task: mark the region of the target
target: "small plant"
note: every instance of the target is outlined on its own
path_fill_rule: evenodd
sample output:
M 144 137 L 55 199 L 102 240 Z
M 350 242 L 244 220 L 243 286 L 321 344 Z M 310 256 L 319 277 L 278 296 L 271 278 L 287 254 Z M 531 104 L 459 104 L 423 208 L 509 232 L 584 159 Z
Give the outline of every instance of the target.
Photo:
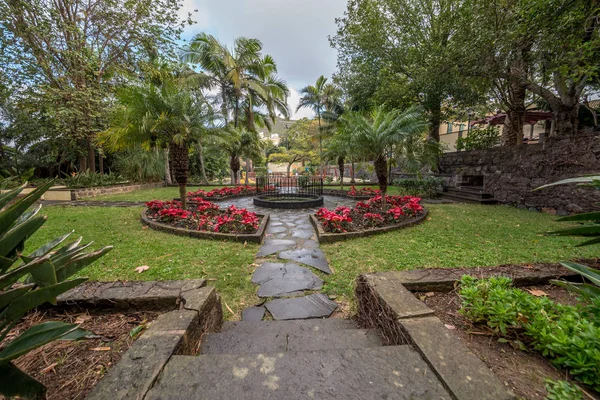
M 400 179 L 395 182 L 395 185 L 399 187 L 404 195 L 415 196 L 426 198 L 436 198 L 443 190 L 443 179 L 432 176 L 428 176 L 424 178 L 408 179 Z
M 456 149 L 459 151 L 482 150 L 491 148 L 497 145 L 500 140 L 498 128 L 490 125 L 482 129 L 471 129 L 469 132 L 467 137 L 458 138 L 456 145 Z
M 0 213 L 0 342 L 6 339 L 12 328 L 31 310 L 47 302 L 54 303 L 57 296 L 84 282 L 87 278 L 68 279 L 111 250 L 110 246 L 88 253 L 84 251 L 92 244 L 80 245 L 81 238 L 56 249 L 61 244 L 72 234 L 70 233 L 55 239 L 27 255 L 23 254 L 25 242 L 32 235 L 46 222 L 46 217 L 38 215 L 41 206 L 30 208 L 54 182 L 50 181 L 19 200 Z M 33 326 L 9 342 L 5 342 L 0 352 L 0 394 L 9 397 L 41 398 L 46 388 L 40 383 L 15 367 L 12 361 L 34 349 L 55 340 L 77 340 L 86 336 L 90 333 L 81 329 L 77 325 L 56 321 L 50 321 Z M 24 186 L 0 195 L 0 209 L 6 206 L 21 193 Z
M 510 342 L 513 346 L 523 349 L 534 349 L 550 360 L 557 368 L 566 368 L 574 378 L 598 391 L 600 386 L 600 303 L 596 302 L 571 306 L 556 303 L 546 297 L 537 297 L 512 286 L 512 279 L 505 277 L 496 277 L 479 279 L 469 276 L 462 276 L 459 287 L 459 294 L 463 300 L 460 312 L 475 323 L 485 324 L 504 341 Z
M 126 182 L 126 179 L 120 175 L 112 173 L 104 174 L 86 171 L 74 174 L 70 176 L 65 176 L 62 180 L 67 187 L 73 189 L 117 185 Z
M 583 394 L 579 387 L 573 384 L 566 381 L 560 380 L 556 381 L 551 379 L 546 379 L 546 389 L 548 393 L 546 399 L 551 400 L 584 400 Z

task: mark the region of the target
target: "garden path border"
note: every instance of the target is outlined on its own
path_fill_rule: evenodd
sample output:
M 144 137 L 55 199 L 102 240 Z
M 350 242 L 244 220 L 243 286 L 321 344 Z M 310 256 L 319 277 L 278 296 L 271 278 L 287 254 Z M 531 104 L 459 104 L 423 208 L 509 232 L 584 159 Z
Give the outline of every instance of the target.
M 321 224 L 314 214 L 309 214 L 310 221 L 317 233 L 317 236 L 320 243 L 332 243 L 345 240 L 376 235 L 405 228 L 419 224 L 426 220 L 428 214 L 428 210 L 424 209 L 423 214 L 413 219 L 398 224 L 353 232 L 337 233 L 331 233 L 325 232 Z

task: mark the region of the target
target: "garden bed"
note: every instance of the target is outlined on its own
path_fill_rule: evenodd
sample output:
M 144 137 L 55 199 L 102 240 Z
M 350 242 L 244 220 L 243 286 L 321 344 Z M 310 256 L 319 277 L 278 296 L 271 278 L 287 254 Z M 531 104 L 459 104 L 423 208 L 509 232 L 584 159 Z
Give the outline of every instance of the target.
M 141 214 L 142 223 L 153 229 L 178 235 L 204 239 L 221 240 L 229 240 L 261 244 L 269 218 L 269 215 L 261 215 L 249 212 L 245 209 L 237 209 L 234 205 L 224 210 L 212 203 L 196 197 L 189 200 L 188 210 L 181 209 L 181 203 L 177 201 L 165 202 L 157 200 L 146 203 L 147 207 Z
M 517 396 L 528 399 L 544 399 L 547 394 L 545 386 L 545 379 L 564 380 L 567 375 L 564 371 L 559 371 L 538 353 L 522 351 L 507 343 L 502 343 L 489 331 L 473 324 L 468 319 L 458 312 L 461 301 L 456 291 L 446 293 L 436 292 L 415 292 L 414 294 L 433 310 L 436 316 L 445 324 L 447 328 L 451 329 L 464 345 L 487 365 Z M 558 303 L 572 305 L 577 303 L 575 296 L 563 289 L 553 285 L 529 286 L 528 290 L 538 290 L 544 293 L 551 299 Z
M 189 198 L 197 198 L 212 201 L 223 201 L 225 200 L 251 196 L 255 195 L 257 192 L 255 187 L 249 186 L 238 186 L 236 187 L 227 187 L 217 188 L 207 192 L 207 191 L 201 189 L 194 192 L 189 192 L 188 195 Z
M 20 333 L 37 323 L 52 321 L 61 321 L 69 323 L 79 323 L 81 327 L 94 333 L 97 338 L 75 342 L 65 341 L 55 341 L 36 349 L 17 359 L 15 363 L 18 367 L 42 383 L 47 387 L 47 400 L 83 399 L 89 392 L 103 377 L 108 370 L 117 363 L 147 325 L 160 314 L 154 311 L 134 311 L 121 313 L 113 311 L 102 311 L 98 310 L 71 312 L 47 309 L 30 313 L 11 331 L 11 335 Z
M 89 198 L 101 195 L 115 194 L 132 192 L 138 190 L 158 188 L 164 186 L 164 183 L 160 182 L 154 182 L 156 183 L 135 184 L 127 183 L 119 185 L 105 186 L 86 188 L 70 189 L 66 187 L 62 187 L 58 186 L 50 188 L 43 196 L 42 199 L 46 200 L 65 201 L 75 201 L 85 198 Z
M 407 196 L 385 196 L 385 201 L 380 194 L 364 202 L 358 202 L 354 208 L 345 207 L 341 206 L 332 211 L 323 207 L 309 218 L 316 230 L 320 243 L 330 243 L 341 240 L 367 236 L 404 228 L 420 223 L 426 219 L 428 212 L 422 207 L 420 198 Z

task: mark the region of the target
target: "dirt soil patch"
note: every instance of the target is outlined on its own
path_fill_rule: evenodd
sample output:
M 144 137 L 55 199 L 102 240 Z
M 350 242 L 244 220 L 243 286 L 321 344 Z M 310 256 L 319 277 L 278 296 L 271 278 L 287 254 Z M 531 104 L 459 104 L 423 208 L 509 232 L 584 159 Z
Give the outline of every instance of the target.
M 95 384 L 97 384 L 111 367 L 116 364 L 148 324 L 158 316 L 160 312 L 129 312 L 121 313 L 102 311 L 67 312 L 60 310 L 39 310 L 29 314 L 12 331 L 7 340 L 11 340 L 16 336 L 35 324 L 51 321 L 60 321 L 80 324 L 81 327 L 94 333 L 96 338 L 75 342 L 69 341 L 55 341 L 39 348 L 17 359 L 15 364 L 24 371 L 42 383 L 47 387 L 47 399 L 52 400 L 83 399 Z
M 461 300 L 455 291 L 446 293 L 436 292 L 416 292 L 415 295 L 426 303 L 426 305 L 433 309 L 437 317 L 450 329 L 454 330 L 462 342 L 475 354 L 519 397 L 527 399 L 544 399 L 547 394 L 544 380 L 548 378 L 556 380 L 569 380 L 568 374 L 557 369 L 541 356 L 534 352 L 526 352 L 513 348 L 510 344 L 498 342 L 498 337 L 493 335 L 491 331 L 484 326 L 474 325 L 458 311 L 460 307 Z M 523 288 L 525 290 L 540 290 L 547 294 L 549 298 L 559 303 L 573 305 L 577 303 L 576 296 L 561 288 L 550 285 L 540 285 Z

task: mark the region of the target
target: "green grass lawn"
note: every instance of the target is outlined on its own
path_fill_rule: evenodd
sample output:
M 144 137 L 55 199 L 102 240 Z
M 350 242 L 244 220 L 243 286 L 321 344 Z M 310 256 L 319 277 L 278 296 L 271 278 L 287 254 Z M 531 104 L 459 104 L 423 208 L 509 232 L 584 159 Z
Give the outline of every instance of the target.
M 326 279 L 325 292 L 351 297 L 356 276 L 366 272 L 399 270 L 438 267 L 466 267 L 489 266 L 504 264 L 524 264 L 538 262 L 553 262 L 578 258 L 594 258 L 600 254 L 597 246 L 575 248 L 582 238 L 543 236 L 543 232 L 566 227 L 564 223 L 555 222 L 556 217 L 544 214 L 503 206 L 491 206 L 459 204 L 428 205 L 430 212 L 427 221 L 418 226 L 375 236 L 321 246 L 335 272 Z
M 216 286 L 222 295 L 224 301 L 237 313 L 246 306 L 255 304 L 257 298 L 253 298 L 256 287 L 250 282 L 251 274 L 256 267 L 251 266 L 259 246 L 232 242 L 204 240 L 180 237 L 143 228 L 140 219 L 142 207 L 122 208 L 94 207 L 54 207 L 44 207 L 42 213 L 50 218 L 27 242 L 27 251 L 31 251 L 50 240 L 75 229 L 74 237 L 83 236 L 85 243 L 94 240 L 93 248 L 99 248 L 106 245 L 113 245 L 114 249 L 101 259 L 82 271 L 80 275 L 88 277 L 93 280 L 110 281 L 117 280 L 167 280 L 201 278 L 210 280 L 209 284 Z M 135 268 L 144 265 L 150 266 L 148 270 L 142 273 L 135 272 Z
M 574 248 L 581 239 L 566 237 L 545 237 L 541 233 L 567 225 L 555 222 L 553 216 L 501 206 L 487 206 L 456 204 L 430 205 L 429 219 L 419 226 L 371 237 L 321 246 L 335 272 L 330 276 L 321 275 L 325 281 L 324 292 L 348 300 L 352 298 L 355 278 L 360 274 L 368 272 L 437 267 L 473 267 L 515 263 L 552 262 L 577 258 L 592 258 L 599 254 L 596 246 Z M 27 250 L 32 250 L 40 245 L 73 229 L 87 241 L 95 240 L 94 248 L 113 244 L 114 251 L 81 272 L 94 280 L 164 280 L 202 278 L 207 279 L 221 291 L 224 302 L 238 315 L 242 309 L 260 302 L 255 293 L 258 287 L 249 281 L 256 266 L 252 264 L 259 246 L 230 242 L 202 240 L 180 237 L 143 228 L 139 220 L 142 208 L 62 207 L 44 207 L 42 213 L 49 216 L 49 220 L 27 243 Z M 134 269 L 144 264 L 150 269 L 140 274 Z M 232 317 L 225 306 L 226 317 Z

